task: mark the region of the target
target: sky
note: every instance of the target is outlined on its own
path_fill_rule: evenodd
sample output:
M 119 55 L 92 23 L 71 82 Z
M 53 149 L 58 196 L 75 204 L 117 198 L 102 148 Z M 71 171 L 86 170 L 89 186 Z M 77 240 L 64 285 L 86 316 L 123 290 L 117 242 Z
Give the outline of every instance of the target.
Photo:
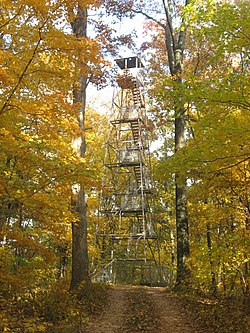
M 88 90 L 87 97 L 87 101 L 88 105 L 100 111 L 105 113 L 110 112 L 111 108 L 112 99 L 114 88 L 110 85 L 103 89 L 99 90 L 92 86 Z M 142 16 L 139 15 L 135 18 L 124 18 L 119 22 L 111 26 L 116 30 L 118 35 L 123 35 L 132 33 L 135 29 L 137 37 L 135 41 L 139 52 L 139 49 L 142 43 L 145 42 L 145 35 L 143 32 L 143 27 L 145 20 Z M 119 58 L 124 58 L 138 55 L 133 51 L 132 51 L 127 47 L 122 47 L 119 51 Z M 112 66 L 116 67 L 119 73 L 119 69 L 115 62 L 115 59 L 111 58 L 109 59 L 112 63 Z

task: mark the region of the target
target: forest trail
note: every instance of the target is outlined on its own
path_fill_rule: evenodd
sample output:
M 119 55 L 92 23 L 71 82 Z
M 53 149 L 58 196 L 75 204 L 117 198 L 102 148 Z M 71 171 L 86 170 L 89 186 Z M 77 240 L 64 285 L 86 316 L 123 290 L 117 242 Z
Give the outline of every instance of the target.
M 124 321 L 124 317 L 126 316 L 126 310 L 128 306 L 126 294 L 129 293 L 130 289 L 128 286 L 124 285 L 125 286 L 115 286 L 111 288 L 110 287 L 107 304 L 100 316 L 91 318 L 87 326 L 86 330 L 83 331 L 83 333 L 109 333 L 118 332 L 119 327 L 121 326 Z
M 183 307 L 176 297 L 167 292 L 164 288 L 125 286 L 117 285 L 111 287 L 109 291 L 108 302 L 102 313 L 98 316 L 93 316 L 89 321 L 86 328 L 82 333 L 134 333 L 138 332 L 157 333 L 203 333 L 207 332 L 193 323 L 189 316 L 183 309 Z

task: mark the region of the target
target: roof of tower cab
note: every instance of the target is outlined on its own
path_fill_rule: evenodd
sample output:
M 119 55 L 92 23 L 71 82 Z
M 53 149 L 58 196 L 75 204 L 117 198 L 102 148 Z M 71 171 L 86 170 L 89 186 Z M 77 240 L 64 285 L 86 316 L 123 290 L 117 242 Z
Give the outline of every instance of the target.
M 136 56 L 132 57 L 129 57 L 125 58 L 115 59 L 116 64 L 120 67 L 120 69 L 138 68 L 140 68 L 144 67 L 144 66 L 141 60 Z

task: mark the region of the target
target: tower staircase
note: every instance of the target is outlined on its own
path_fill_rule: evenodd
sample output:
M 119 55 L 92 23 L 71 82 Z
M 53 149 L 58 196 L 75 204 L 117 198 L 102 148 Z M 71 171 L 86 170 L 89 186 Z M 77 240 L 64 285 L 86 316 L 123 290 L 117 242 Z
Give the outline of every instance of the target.
M 135 70 L 139 72 L 143 66 L 138 57 L 116 59 L 117 64 L 123 72 L 117 76 L 118 91 L 114 97 L 110 133 L 106 146 L 106 155 L 104 164 L 103 185 L 100 197 L 100 207 L 99 211 L 100 221 L 97 226 L 96 237 L 97 244 L 101 250 L 102 264 L 110 269 L 111 280 L 121 282 L 125 278 L 128 283 L 129 275 L 133 276 L 133 282 L 142 278 L 139 272 L 145 272 L 147 266 L 153 262 L 157 266 L 154 249 L 157 245 L 157 233 L 154 225 L 153 206 L 153 194 L 150 156 L 147 123 L 147 118 L 142 90 L 142 83 L 139 74 L 134 75 Z M 123 266 L 117 264 L 123 262 Z

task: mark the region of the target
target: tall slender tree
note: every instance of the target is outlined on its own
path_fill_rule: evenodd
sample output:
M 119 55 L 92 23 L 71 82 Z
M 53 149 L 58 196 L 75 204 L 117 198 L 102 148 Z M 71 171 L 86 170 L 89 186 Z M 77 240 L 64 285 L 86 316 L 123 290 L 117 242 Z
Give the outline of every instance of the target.
M 189 274 L 189 270 L 186 263 L 186 258 L 190 255 L 189 244 L 188 220 L 186 186 L 186 179 L 181 177 L 175 173 L 176 212 L 177 249 L 177 276 L 176 281 L 177 285 L 181 284 L 186 281 Z M 173 23 L 173 19 L 171 16 L 170 2 L 163 1 L 164 9 L 166 17 L 166 24 L 164 27 L 165 37 L 165 41 L 167 49 L 167 53 L 170 72 L 173 79 L 178 85 L 182 85 L 183 55 L 185 47 L 186 30 L 181 30 L 178 32 L 174 32 Z M 185 108 L 181 96 L 178 96 L 178 99 L 175 104 L 175 118 L 174 122 L 175 128 L 175 151 L 177 152 L 185 146 Z M 189 0 L 185 0 L 185 6 L 189 5 Z
M 72 223 L 72 264 L 71 289 L 75 289 L 83 281 L 88 282 L 89 278 L 89 263 L 88 254 L 87 231 L 87 221 L 86 216 L 87 208 L 84 185 L 82 183 L 77 185 L 76 194 L 75 207 L 79 215 L 78 221 Z M 82 134 L 76 139 L 78 142 L 78 153 L 81 158 L 85 158 L 86 146 L 86 142 L 84 134 L 85 126 L 86 96 L 86 91 L 88 82 L 88 78 L 79 70 L 79 76 L 78 81 L 75 85 L 73 92 L 74 103 L 79 105 L 79 114 L 78 119 Z M 87 38 L 87 8 L 82 6 L 78 3 L 76 16 L 71 24 L 73 32 L 77 38 Z M 79 54 L 79 69 L 82 65 Z

